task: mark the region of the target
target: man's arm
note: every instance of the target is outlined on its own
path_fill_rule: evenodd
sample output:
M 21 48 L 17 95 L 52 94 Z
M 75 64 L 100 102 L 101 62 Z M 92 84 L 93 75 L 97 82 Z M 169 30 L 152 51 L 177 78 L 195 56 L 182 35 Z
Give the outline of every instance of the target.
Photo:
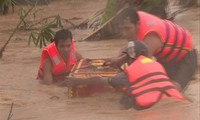
M 155 33 L 151 33 L 147 35 L 143 40 L 143 42 L 147 45 L 148 53 L 148 57 L 152 57 L 158 49 L 162 47 L 163 45 L 161 38 Z
M 118 68 L 122 66 L 120 65 L 124 65 L 123 64 L 128 62 L 129 58 L 127 54 L 124 53 L 123 55 L 113 58 L 111 60 L 104 63 L 104 66 L 109 66 L 114 68 Z
M 52 84 L 53 83 L 53 79 L 52 72 L 53 66 L 51 61 L 48 57 L 43 63 L 43 70 L 44 76 L 44 80 L 41 80 L 42 83 L 47 84 Z
M 163 45 L 163 44 L 159 36 L 155 33 L 151 33 L 147 35 L 143 40 L 143 41 L 147 48 L 148 53 L 147 57 L 152 57 L 158 49 L 162 47 Z M 123 52 L 121 52 L 120 56 L 117 57 L 112 59 L 109 64 L 109 61 L 107 64 L 113 67 L 117 67 L 122 65 L 127 62 L 129 62 L 130 58 L 127 54 L 127 50 L 125 49 L 124 48 Z
M 122 56 L 127 53 L 127 46 L 126 46 L 124 47 L 120 50 L 120 51 L 118 56 L 116 57 L 118 57 Z
M 116 68 L 122 67 L 120 66 L 128 62 L 129 58 L 127 54 L 125 52 L 124 54 L 116 58 L 113 58 L 111 61 L 110 66 Z

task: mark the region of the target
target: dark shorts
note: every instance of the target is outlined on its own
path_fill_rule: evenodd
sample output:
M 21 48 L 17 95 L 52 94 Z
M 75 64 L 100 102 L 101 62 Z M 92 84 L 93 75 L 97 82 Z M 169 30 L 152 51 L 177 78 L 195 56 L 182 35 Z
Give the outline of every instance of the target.
M 163 62 L 157 61 L 160 62 L 162 64 L 165 69 L 167 73 L 170 78 L 171 79 L 179 83 L 184 91 L 184 89 L 185 89 L 191 80 L 196 71 L 197 67 L 197 53 L 195 49 L 192 50 L 186 54 L 186 55 L 181 61 L 177 62 L 171 62 L 165 63 L 167 62 Z

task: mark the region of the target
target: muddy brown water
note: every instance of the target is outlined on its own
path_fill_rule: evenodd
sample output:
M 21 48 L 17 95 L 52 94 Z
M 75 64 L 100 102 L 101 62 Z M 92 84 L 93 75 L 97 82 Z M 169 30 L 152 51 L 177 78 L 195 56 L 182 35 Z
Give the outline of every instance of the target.
M 6 120 L 10 109 L 11 103 L 14 102 L 12 120 L 130 120 L 196 120 L 200 119 L 199 101 L 200 94 L 199 84 L 200 86 L 199 78 L 199 74 L 196 75 L 196 80 L 193 80 L 184 94 L 189 101 L 183 103 L 170 99 L 161 101 L 150 109 L 138 111 L 132 109 L 128 110 L 121 110 L 118 102 L 121 95 L 118 93 L 107 93 L 85 98 L 68 99 L 66 95 L 66 88 L 51 85 L 49 86 L 39 84 L 35 77 L 37 73 L 41 51 L 41 50 L 33 46 L 27 47 L 28 34 L 27 32 L 20 31 L 15 36 L 7 47 L 3 57 L 0 61 L 0 120 Z M 105 6 L 105 0 L 85 0 L 81 1 L 75 0 L 59 0 L 53 2 L 47 6 L 40 6 L 41 10 L 38 14 L 38 19 L 47 16 L 58 14 L 65 18 L 80 17 L 87 18 Z M 125 40 L 107 40 L 105 41 L 77 42 L 75 44 L 78 51 L 83 54 L 84 57 L 92 58 L 115 57 L 120 49 L 127 44 Z M 175 21 L 179 24 L 185 27 L 192 33 L 194 46 L 199 50 L 199 16 L 200 18 L 199 8 L 194 8 L 177 16 Z M 17 12 L 6 16 L 0 16 L 0 47 L 7 40 L 12 30 L 16 25 L 18 21 L 18 17 Z M 75 30 L 73 31 L 75 39 L 80 39 L 89 34 L 92 31 Z

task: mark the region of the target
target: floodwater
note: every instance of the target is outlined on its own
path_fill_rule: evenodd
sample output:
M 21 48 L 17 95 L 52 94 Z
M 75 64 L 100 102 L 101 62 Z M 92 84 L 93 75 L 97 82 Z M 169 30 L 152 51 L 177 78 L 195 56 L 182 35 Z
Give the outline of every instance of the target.
M 8 116 L 12 102 L 14 103 L 11 120 L 93 120 L 160 120 L 200 120 L 200 104 L 199 73 L 198 71 L 195 78 L 184 93 L 188 101 L 183 103 L 170 99 L 163 100 L 151 108 L 143 111 L 137 111 L 133 109 L 125 110 L 121 110 L 118 102 L 121 95 L 118 93 L 107 93 L 90 97 L 82 98 L 68 99 L 66 95 L 66 88 L 62 87 L 42 85 L 35 80 L 38 68 L 41 51 L 40 49 L 33 46 L 28 47 L 27 44 L 29 32 L 19 31 L 14 37 L 6 49 L 3 57 L 0 61 L 0 120 L 6 120 Z M 81 2 L 77 0 L 54 0 L 49 6 L 41 6 L 37 9 L 41 9 L 40 13 L 37 13 L 37 19 L 58 14 L 64 18 L 80 17 L 84 19 L 92 16 L 97 11 L 101 9 L 105 6 L 105 0 L 81 0 Z M 118 54 L 118 51 L 126 44 L 126 40 L 108 40 L 104 41 L 77 42 L 75 44 L 77 49 L 84 57 L 91 58 L 113 57 Z M 200 41 L 199 34 L 199 16 L 200 18 L 199 8 L 192 8 L 192 9 L 177 16 L 175 22 L 185 27 L 192 33 L 194 46 L 199 50 L 199 45 Z M 14 14 L 10 14 L 6 16 L 0 16 L 0 46 L 2 46 L 8 38 L 12 31 L 18 23 L 18 12 L 19 8 L 16 8 L 16 12 Z M 74 39 L 79 40 L 92 32 L 89 30 L 73 30 Z

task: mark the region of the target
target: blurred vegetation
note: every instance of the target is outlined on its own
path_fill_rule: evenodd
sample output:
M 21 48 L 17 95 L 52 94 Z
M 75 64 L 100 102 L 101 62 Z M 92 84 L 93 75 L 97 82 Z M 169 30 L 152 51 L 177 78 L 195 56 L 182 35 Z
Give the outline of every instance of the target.
M 198 6 L 199 0 L 177 0 L 177 2 L 180 6 L 181 5 L 185 7 Z
M 168 5 L 168 0 L 107 0 L 107 4 L 105 8 L 105 9 L 98 11 L 92 18 L 88 19 L 77 25 L 73 24 L 70 20 L 71 19 L 62 19 L 59 15 L 49 16 L 38 21 L 35 21 L 36 14 L 39 10 L 36 9 L 37 5 L 40 4 L 50 4 L 48 3 L 52 0 L 0 0 L 0 15 L 2 14 L 4 15 L 8 13 L 10 7 L 12 7 L 13 13 L 14 11 L 14 6 L 17 5 L 22 4 L 29 5 L 33 5 L 31 8 L 26 11 L 23 7 L 20 9 L 19 16 L 20 21 L 16 28 L 11 35 L 6 43 L 0 51 L 0 55 L 5 48 L 5 47 L 9 42 L 12 37 L 16 31 L 20 29 L 23 30 L 28 31 L 32 30 L 29 37 L 28 46 L 32 42 L 37 46 L 41 48 L 49 43 L 53 41 L 54 31 L 53 29 L 59 28 L 63 28 L 63 24 L 62 21 L 63 21 L 72 25 L 69 29 L 80 29 L 95 28 L 94 31 L 98 26 L 102 27 L 93 35 L 93 33 L 91 36 L 98 36 L 100 31 L 100 36 L 104 37 L 108 36 L 115 34 L 115 31 L 112 24 L 108 23 L 109 20 L 114 16 L 115 16 L 118 11 L 128 5 L 129 6 L 135 7 L 137 9 L 152 13 L 151 12 L 152 8 L 155 8 L 155 6 L 161 6 L 161 8 L 165 10 L 165 9 Z M 198 0 L 175 0 L 176 4 L 181 6 L 186 7 L 197 5 Z M 29 14 L 29 16 L 31 15 L 34 19 L 30 22 L 31 21 L 26 19 Z M 89 24 L 90 21 L 94 21 Z M 156 11 L 160 11 L 158 10 L 156 9 Z M 101 29 L 103 27 L 105 29 Z
M 17 5 L 34 5 L 37 1 L 37 5 L 45 5 L 49 4 L 52 0 L 42 0 L 36 1 L 38 0 L 15 0 Z
M 111 17 L 115 15 L 118 10 L 117 9 L 118 3 L 119 5 L 119 0 L 108 0 L 106 6 L 106 8 L 105 8 L 103 16 L 102 16 L 100 25 L 102 25 L 111 18 Z
M 0 0 L 0 15 L 4 15 L 8 14 L 8 13 L 10 9 L 11 8 L 12 8 L 12 12 L 14 12 L 14 6 L 19 5 L 35 5 L 36 1 L 37 3 L 37 5 L 45 5 L 49 4 L 51 0 L 38 0 L 40 1 L 36 0 Z
M 10 7 L 12 7 L 12 8 L 13 13 L 14 11 L 15 0 L 0 0 L 0 15 L 4 15 L 8 13 Z
M 9 37 L 5 44 L 3 45 L 3 47 L 0 49 L 0 58 L 2 58 L 4 50 L 5 51 L 5 49 L 11 40 L 14 35 L 20 29 L 20 27 L 23 21 L 20 20 L 19 22 Z M 36 4 L 33 6 L 25 13 L 21 19 L 23 19 L 24 20 L 34 8 L 37 5 L 37 1 Z M 38 1 L 38 0 L 37 0 Z
M 46 23 L 38 30 L 40 31 L 36 31 L 36 30 L 31 32 L 29 38 L 28 44 L 29 46 L 31 42 L 33 42 L 35 46 L 40 47 L 38 48 L 42 48 L 42 47 L 47 45 L 52 42 L 53 42 L 53 40 L 55 33 L 53 30 L 53 29 L 58 28 L 63 28 L 63 23 L 62 25 L 61 17 L 59 16 L 55 16 L 53 20 L 53 21 Z
M 34 5 L 31 5 L 32 7 L 28 9 L 27 10 L 22 7 L 20 8 L 19 13 L 19 17 L 20 21 L 6 43 L 5 44 L 1 49 L 0 51 L 0 55 L 2 56 L 2 52 L 6 49 L 5 48 L 13 36 L 16 32 L 16 31 L 21 30 L 30 31 L 31 29 L 31 32 L 29 36 L 28 45 L 30 45 L 32 41 L 33 42 L 35 46 L 41 48 L 49 43 L 53 41 L 54 33 L 53 29 L 58 28 L 63 28 L 62 20 L 60 16 L 56 15 L 47 17 L 42 19 L 43 20 L 35 21 L 36 13 L 37 12 L 38 12 L 37 6 L 38 4 L 49 3 L 50 0 L 27 0 L 29 1 L 21 0 L 16 0 L 14 3 L 14 0 L 0 0 L 0 8 L 1 8 L 0 12 L 2 12 L 2 14 L 7 14 L 9 7 L 16 4 L 15 2 L 22 4 L 22 3 L 26 4 L 30 4 L 29 5 L 34 3 Z M 29 21 L 30 16 L 32 16 L 33 20 Z

